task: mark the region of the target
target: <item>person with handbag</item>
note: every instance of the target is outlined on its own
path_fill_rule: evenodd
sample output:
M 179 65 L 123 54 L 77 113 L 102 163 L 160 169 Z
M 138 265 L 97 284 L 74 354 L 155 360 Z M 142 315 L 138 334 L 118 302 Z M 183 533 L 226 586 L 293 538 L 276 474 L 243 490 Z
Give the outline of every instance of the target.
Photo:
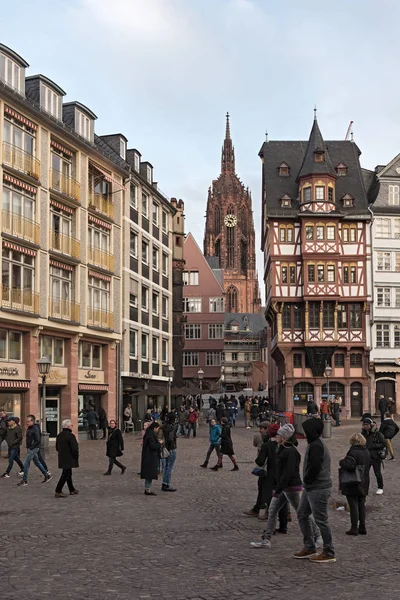
M 377 483 L 378 488 L 376 494 L 381 496 L 383 493 L 383 489 L 382 462 L 386 456 L 387 452 L 385 439 L 382 433 L 378 430 L 376 425 L 371 418 L 365 417 L 362 422 L 362 434 L 366 440 L 366 447 L 369 451 L 370 455 L 370 467 L 373 468 Z
M 109 463 L 108 470 L 104 474 L 106 477 L 111 475 L 114 464 L 121 469 L 121 475 L 125 473 L 126 467 L 116 459 L 123 455 L 124 446 L 124 442 L 123 437 L 121 431 L 117 426 L 116 420 L 110 420 L 109 424 L 108 433 L 108 438 L 106 444 L 106 455 L 109 459 Z
M 163 434 L 164 443 L 161 449 L 161 457 L 164 461 L 162 483 L 162 491 L 167 492 L 173 492 L 177 491 L 176 488 L 171 487 L 171 478 L 176 460 L 177 446 L 177 434 L 178 426 L 176 422 L 176 414 L 173 412 L 168 412 L 165 418 L 165 424 L 161 427 Z
M 384 436 L 387 449 L 388 453 L 390 456 L 390 460 L 394 460 L 395 458 L 392 444 L 391 440 L 397 435 L 399 431 L 399 427 L 392 418 L 391 413 L 389 411 L 385 413 L 385 417 L 380 426 L 380 431 Z
M 230 459 L 234 465 L 232 471 L 238 471 L 239 469 L 234 452 L 233 445 L 231 437 L 231 428 L 228 421 L 228 418 L 224 417 L 221 420 L 221 424 L 222 428 L 221 433 L 221 443 L 220 452 L 218 456 L 218 463 L 210 470 L 217 471 L 223 467 L 223 456 L 225 455 L 229 456 Z
M 256 433 L 253 440 L 253 446 L 257 447 L 257 456 L 255 460 L 257 467 L 251 472 L 258 477 L 258 493 L 255 505 L 250 510 L 242 511 L 246 516 L 257 517 L 261 520 L 265 520 L 267 517 L 267 507 L 266 503 L 267 491 L 267 474 L 268 452 L 268 443 L 269 439 L 267 431 L 270 426 L 270 422 L 261 422 L 259 426 L 260 430 L 259 433 Z M 276 425 L 276 432 L 280 426 Z
M 366 535 L 365 512 L 365 502 L 369 489 L 370 454 L 366 446 L 366 439 L 361 433 L 355 433 L 349 438 L 350 448 L 345 458 L 340 461 L 339 480 L 341 493 L 345 495 L 350 508 L 351 528 L 345 534 L 354 536 L 361 535 Z
M 161 425 L 156 421 L 152 421 L 148 426 L 144 435 L 142 445 L 141 466 L 140 477 L 145 480 L 145 495 L 150 496 L 156 496 L 157 494 L 151 489 L 153 480 L 157 480 L 159 472 L 159 465 L 161 449 L 163 444 L 163 440 L 158 440 L 156 435 Z

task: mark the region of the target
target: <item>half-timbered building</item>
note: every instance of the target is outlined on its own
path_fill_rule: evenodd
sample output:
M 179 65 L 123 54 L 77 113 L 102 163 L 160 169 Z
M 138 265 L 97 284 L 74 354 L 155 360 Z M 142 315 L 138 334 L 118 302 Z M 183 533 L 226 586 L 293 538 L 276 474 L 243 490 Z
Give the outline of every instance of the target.
M 266 315 L 271 331 L 271 354 L 276 370 L 269 376 L 270 392 L 277 405 L 288 410 L 302 406 L 312 397 L 318 404 L 327 393 L 326 365 L 333 368 L 329 383 L 329 394 L 341 396 L 346 416 L 359 414 L 370 405 L 370 380 L 368 376 L 368 354 L 367 323 L 369 308 L 370 239 L 368 202 L 359 160 L 360 150 L 353 141 L 324 141 L 315 117 L 308 141 L 265 141 L 260 152 L 263 165 L 263 194 L 262 243 L 265 257 Z

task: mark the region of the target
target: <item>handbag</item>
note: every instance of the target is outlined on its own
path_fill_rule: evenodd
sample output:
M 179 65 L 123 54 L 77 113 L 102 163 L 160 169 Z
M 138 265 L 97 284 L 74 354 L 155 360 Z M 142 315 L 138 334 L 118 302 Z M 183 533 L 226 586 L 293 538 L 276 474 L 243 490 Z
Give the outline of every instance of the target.
M 264 468 L 260 467 L 255 467 L 252 471 L 251 473 L 256 476 L 261 477 L 265 477 L 267 474 L 266 470 Z
M 161 459 L 166 459 L 170 456 L 170 452 L 168 450 L 165 446 L 163 446 L 160 453 Z
M 341 485 L 360 484 L 364 482 L 364 465 L 357 465 L 354 471 L 350 471 L 342 469 L 339 470 L 339 480 Z

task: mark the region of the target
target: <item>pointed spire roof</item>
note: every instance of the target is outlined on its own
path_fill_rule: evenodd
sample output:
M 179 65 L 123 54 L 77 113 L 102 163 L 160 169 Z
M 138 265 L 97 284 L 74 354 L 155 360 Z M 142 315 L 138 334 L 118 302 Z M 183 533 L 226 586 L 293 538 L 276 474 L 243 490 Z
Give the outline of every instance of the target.
M 225 174 L 229 172 L 235 174 L 235 160 L 234 147 L 232 143 L 230 132 L 230 125 L 229 114 L 227 111 L 226 116 L 226 130 L 224 143 L 222 148 L 221 165 L 221 173 Z
M 296 180 L 298 180 L 303 177 L 314 174 L 325 175 L 331 175 L 336 177 L 336 173 L 329 155 L 328 149 L 323 139 L 318 123 L 315 108 L 314 111 L 314 120 L 305 154 L 304 155 L 303 161 Z M 315 156 L 323 152 L 323 161 L 316 161 Z

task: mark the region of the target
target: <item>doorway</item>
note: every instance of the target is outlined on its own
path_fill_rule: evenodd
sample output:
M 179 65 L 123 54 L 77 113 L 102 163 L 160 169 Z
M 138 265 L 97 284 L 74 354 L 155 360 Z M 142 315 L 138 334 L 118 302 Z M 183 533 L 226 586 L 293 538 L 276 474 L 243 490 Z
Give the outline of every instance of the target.
M 351 417 L 361 417 L 363 412 L 363 401 L 362 384 L 358 382 L 353 382 L 350 387 L 351 407 Z
M 60 409 L 60 401 L 59 397 L 51 397 L 46 399 L 46 404 L 45 408 L 46 416 L 46 428 L 50 438 L 55 438 L 59 431 Z
M 377 379 L 376 382 L 376 389 L 375 398 L 376 408 L 376 412 L 379 413 L 379 399 L 382 394 L 387 401 L 389 397 L 396 399 L 396 393 L 395 380 L 391 379 Z

